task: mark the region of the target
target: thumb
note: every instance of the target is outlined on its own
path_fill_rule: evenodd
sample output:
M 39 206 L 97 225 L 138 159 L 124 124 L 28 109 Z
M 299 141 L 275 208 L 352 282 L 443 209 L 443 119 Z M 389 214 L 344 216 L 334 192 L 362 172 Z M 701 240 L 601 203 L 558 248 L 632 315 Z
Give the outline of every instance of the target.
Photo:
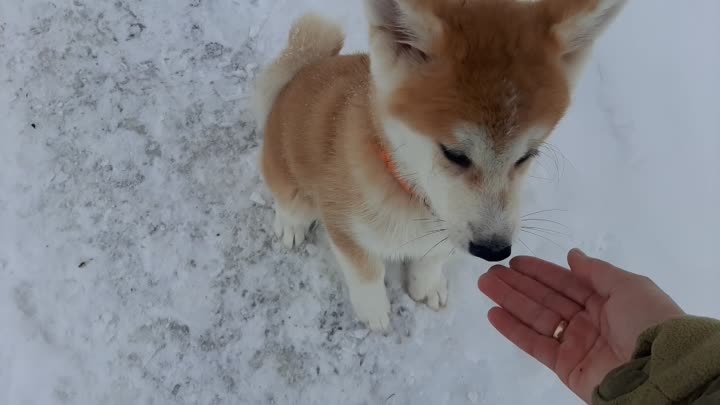
M 632 274 L 618 268 L 604 261 L 587 256 L 585 253 L 578 249 L 572 249 L 568 255 L 568 263 L 572 272 L 587 283 L 598 293 L 604 296 L 610 295 L 617 286 L 631 278 Z

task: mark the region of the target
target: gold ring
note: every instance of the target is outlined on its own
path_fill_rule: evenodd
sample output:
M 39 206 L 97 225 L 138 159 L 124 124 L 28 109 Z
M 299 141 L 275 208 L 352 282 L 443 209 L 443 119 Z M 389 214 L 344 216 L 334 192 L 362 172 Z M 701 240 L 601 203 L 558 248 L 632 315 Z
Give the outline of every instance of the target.
M 553 338 L 559 342 L 562 342 L 564 335 L 565 332 L 568 326 L 568 322 L 564 320 L 562 320 L 558 325 L 555 330 L 553 334 Z

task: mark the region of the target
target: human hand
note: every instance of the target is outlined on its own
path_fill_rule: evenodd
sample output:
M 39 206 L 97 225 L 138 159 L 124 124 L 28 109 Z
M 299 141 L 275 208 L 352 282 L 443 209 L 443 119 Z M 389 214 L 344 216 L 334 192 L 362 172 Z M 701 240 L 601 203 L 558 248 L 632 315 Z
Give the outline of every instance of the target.
M 509 268 L 497 265 L 479 279 L 479 289 L 500 306 L 487 313 L 491 324 L 502 334 L 520 348 L 555 372 L 563 383 L 587 403 L 591 403 L 592 393 L 608 373 L 631 359 L 639 335 L 649 328 L 684 314 L 683 310 L 667 295 L 648 278 L 621 270 L 608 263 L 587 256 L 579 250 L 572 250 L 567 257 L 571 271 L 536 258 L 519 257 L 512 260 Z M 563 320 L 568 323 L 560 340 L 552 337 Z

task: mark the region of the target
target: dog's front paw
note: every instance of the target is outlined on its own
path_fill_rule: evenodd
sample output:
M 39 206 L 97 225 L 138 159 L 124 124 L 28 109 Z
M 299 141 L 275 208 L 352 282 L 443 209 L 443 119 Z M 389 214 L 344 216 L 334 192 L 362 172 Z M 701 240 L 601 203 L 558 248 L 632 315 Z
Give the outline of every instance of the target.
M 409 279 L 408 291 L 411 298 L 417 302 L 426 303 L 432 309 L 438 311 L 447 305 L 448 295 L 448 282 L 444 275 L 440 272 L 433 274 L 418 274 L 412 275 Z M 427 277 L 431 275 L 433 277 Z
M 368 328 L 375 332 L 383 332 L 388 330 L 390 323 L 390 319 L 389 315 L 390 309 L 390 304 L 385 297 L 386 302 L 374 303 L 365 303 L 355 307 L 355 310 L 359 319 L 368 326 Z
M 308 220 L 298 220 L 290 217 L 279 212 L 277 212 L 275 217 L 274 226 L 274 231 L 276 235 L 283 243 L 289 249 L 300 246 L 304 242 L 312 224 L 312 222 Z
M 390 325 L 390 302 L 383 284 L 382 287 L 378 286 L 360 288 L 351 295 L 351 300 L 356 314 L 359 320 L 366 324 L 371 331 L 380 332 L 387 331 Z

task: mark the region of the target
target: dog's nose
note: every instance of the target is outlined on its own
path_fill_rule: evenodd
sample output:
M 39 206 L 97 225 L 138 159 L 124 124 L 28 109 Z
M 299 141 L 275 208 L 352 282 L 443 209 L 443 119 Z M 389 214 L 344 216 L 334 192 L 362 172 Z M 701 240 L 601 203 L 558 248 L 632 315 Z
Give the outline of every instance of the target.
M 483 259 L 489 262 L 498 262 L 506 259 L 510 257 L 512 252 L 512 246 L 506 242 L 498 241 L 484 241 L 480 242 L 470 242 L 469 247 L 469 251 L 472 255 Z

